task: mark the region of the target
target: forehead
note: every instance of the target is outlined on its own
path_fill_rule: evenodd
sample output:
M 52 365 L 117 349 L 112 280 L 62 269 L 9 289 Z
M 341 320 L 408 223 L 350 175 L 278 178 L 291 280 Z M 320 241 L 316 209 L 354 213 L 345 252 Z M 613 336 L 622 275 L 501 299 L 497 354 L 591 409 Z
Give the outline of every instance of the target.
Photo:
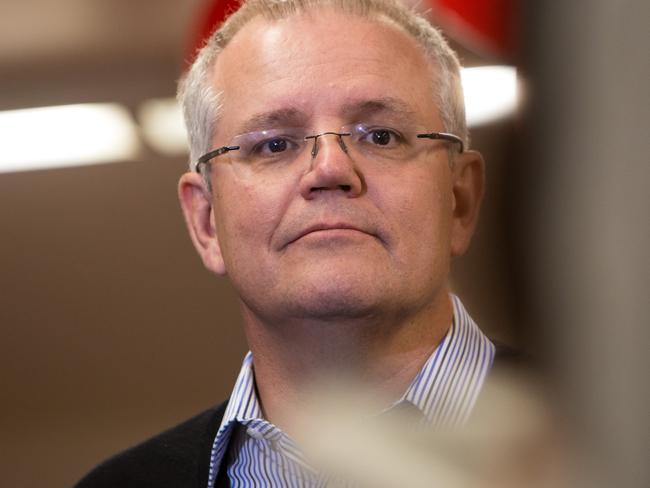
M 389 108 L 401 110 L 421 123 L 430 125 L 439 121 L 433 95 L 434 68 L 417 41 L 389 20 L 380 18 L 365 18 L 325 9 L 312 12 L 297 14 L 281 20 L 271 21 L 257 17 L 244 26 L 235 36 L 217 59 L 212 74 L 213 88 L 224 96 L 218 132 L 234 133 L 252 118 L 268 113 L 292 113 L 309 124 L 317 117 L 341 120 L 355 115 L 350 112 L 350 107 L 380 106 L 382 101 L 390 100 Z

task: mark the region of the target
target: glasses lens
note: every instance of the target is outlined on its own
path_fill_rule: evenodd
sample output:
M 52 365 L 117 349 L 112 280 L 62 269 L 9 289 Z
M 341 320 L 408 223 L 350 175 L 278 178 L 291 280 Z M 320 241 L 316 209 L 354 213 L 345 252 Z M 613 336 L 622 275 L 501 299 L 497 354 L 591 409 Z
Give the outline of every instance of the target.
M 310 157 L 308 149 L 312 150 L 318 144 L 324 144 L 317 139 L 325 135 L 339 137 L 341 147 L 353 160 L 392 164 L 415 158 L 420 151 L 433 146 L 417 138 L 418 128 L 397 128 L 389 124 L 357 123 L 343 126 L 339 132 L 327 132 L 319 134 L 306 140 L 306 136 L 314 134 L 303 128 L 278 128 L 247 133 L 235 137 L 230 145 L 240 148 L 227 153 L 227 157 L 238 177 L 245 179 L 257 179 L 262 178 L 266 181 L 276 180 L 281 181 L 294 174 L 297 165 L 306 164 Z
M 387 125 L 358 123 L 345 128 L 351 133 L 351 144 L 358 152 L 371 159 L 376 160 L 384 160 L 389 161 L 402 160 L 413 156 L 417 150 L 418 146 L 417 139 L 415 136 L 415 131 L 407 129 L 398 129 Z
M 304 138 L 306 133 L 304 129 L 296 128 L 288 128 L 284 129 L 272 129 L 248 133 L 233 138 L 233 144 L 240 147 L 239 151 L 234 151 L 229 155 L 234 166 L 240 176 L 250 177 L 269 172 L 279 175 L 298 158 L 306 145 Z

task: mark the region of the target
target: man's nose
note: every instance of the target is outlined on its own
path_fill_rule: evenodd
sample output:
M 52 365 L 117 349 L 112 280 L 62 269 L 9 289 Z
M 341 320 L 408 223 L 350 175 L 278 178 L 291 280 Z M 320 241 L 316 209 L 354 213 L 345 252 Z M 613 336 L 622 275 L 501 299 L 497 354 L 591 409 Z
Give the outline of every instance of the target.
M 309 153 L 310 161 L 310 169 L 303 177 L 301 183 L 301 193 L 306 200 L 316 198 L 322 191 L 339 191 L 349 198 L 357 197 L 362 193 L 364 185 L 362 176 L 348 150 L 345 139 L 347 135 L 331 132 L 327 132 L 313 137 L 313 145 Z

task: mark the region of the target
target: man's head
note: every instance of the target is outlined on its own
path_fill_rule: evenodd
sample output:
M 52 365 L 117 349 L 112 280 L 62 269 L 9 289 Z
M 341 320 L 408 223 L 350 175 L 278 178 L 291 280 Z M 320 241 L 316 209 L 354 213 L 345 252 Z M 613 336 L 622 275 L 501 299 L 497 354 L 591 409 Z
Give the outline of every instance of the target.
M 383 18 L 392 22 L 411 35 L 422 47 L 430 61 L 436 68 L 434 75 L 431 95 L 435 100 L 446 131 L 460 136 L 467 145 L 468 137 L 458 59 L 438 30 L 427 21 L 399 1 L 391 0 L 248 0 L 213 34 L 198 55 L 180 86 L 179 99 L 183 108 L 190 142 L 190 164 L 194 166 L 200 156 L 212 149 L 212 138 L 218 124 L 222 94 L 214 90 L 211 80 L 215 60 L 238 32 L 255 17 L 261 16 L 269 20 L 280 20 L 296 14 L 328 7 L 344 13 L 371 19 Z
M 358 141 L 351 136 L 327 135 L 320 138 L 316 155 L 303 149 L 290 164 L 269 166 L 262 172 L 254 172 L 249 163 L 224 153 L 207 166 L 211 190 L 195 172 L 183 175 L 180 185 L 181 200 L 192 239 L 207 268 L 218 274 L 228 274 L 248 311 L 266 321 L 313 318 L 322 320 L 380 315 L 404 318 L 435 306 L 444 299 L 451 257 L 465 252 L 476 221 L 483 183 L 482 160 L 475 152 L 460 153 L 450 165 L 450 143 L 409 138 L 414 147 L 404 159 L 389 159 L 352 150 L 355 143 L 384 147 L 384 138 L 401 145 L 400 134 L 453 131 L 466 138 L 457 61 L 437 32 L 399 5 L 389 1 L 250 1 L 215 34 L 197 60 L 181 90 L 192 146 L 192 158 L 220 146 L 239 147 L 240 135 L 270 130 L 282 135 L 298 129 L 307 136 L 327 132 L 346 133 L 342 126 L 400 129 L 389 134 L 375 131 Z M 261 147 L 261 152 L 274 153 L 278 148 L 276 140 Z M 302 144 L 284 137 L 279 151 Z

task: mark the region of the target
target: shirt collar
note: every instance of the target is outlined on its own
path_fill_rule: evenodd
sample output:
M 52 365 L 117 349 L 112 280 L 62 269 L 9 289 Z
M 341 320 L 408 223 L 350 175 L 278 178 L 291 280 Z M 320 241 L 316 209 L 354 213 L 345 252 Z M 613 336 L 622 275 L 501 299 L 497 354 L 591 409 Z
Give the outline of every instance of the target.
M 457 296 L 451 295 L 453 306 L 453 320 L 449 331 L 425 363 L 395 406 L 408 402 L 416 407 L 424 416 L 427 422 L 434 425 L 458 425 L 463 423 L 469 415 L 493 360 L 495 350 L 494 346 L 473 321 Z M 248 352 L 244 360 L 212 448 L 208 486 L 212 486 L 236 423 L 246 424 L 263 419 L 261 407 L 257 394 L 255 384 L 252 353 Z
M 417 407 L 423 414 L 429 423 L 435 425 L 458 425 L 463 423 L 469 415 L 494 358 L 495 347 L 481 331 L 466 310 L 458 297 L 451 295 L 454 313 L 452 325 L 446 335 L 417 374 L 403 396 L 401 401 L 408 401 Z

